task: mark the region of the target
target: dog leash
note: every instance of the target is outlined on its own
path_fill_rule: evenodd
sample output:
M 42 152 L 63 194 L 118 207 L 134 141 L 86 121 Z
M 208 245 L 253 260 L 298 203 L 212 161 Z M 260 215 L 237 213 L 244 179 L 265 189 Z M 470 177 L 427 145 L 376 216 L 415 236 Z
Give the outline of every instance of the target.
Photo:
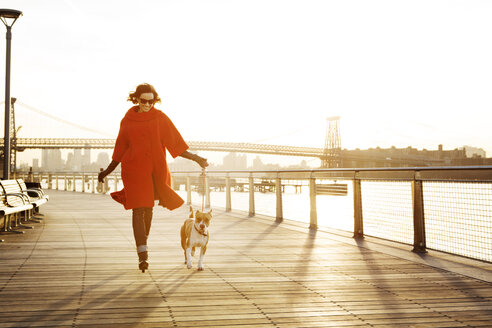
M 205 191 L 206 187 L 205 186 L 206 183 L 206 179 L 205 175 L 206 171 L 205 168 L 202 168 L 203 181 L 202 188 L 202 212 L 204 212 L 204 207 L 205 195 Z

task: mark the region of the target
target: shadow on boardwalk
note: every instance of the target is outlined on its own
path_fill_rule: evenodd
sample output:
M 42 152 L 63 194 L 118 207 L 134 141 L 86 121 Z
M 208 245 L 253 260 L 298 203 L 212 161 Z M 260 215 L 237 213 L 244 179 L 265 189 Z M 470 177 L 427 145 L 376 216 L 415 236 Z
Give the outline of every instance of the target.
M 390 252 L 381 251 L 381 246 L 319 231 L 315 232 L 287 223 L 275 224 L 274 219 L 250 218 L 238 213 L 229 214 L 214 208 L 210 241 L 203 272 L 196 271 L 197 256 L 192 270 L 186 269 L 179 241 L 179 228 L 189 212 L 185 207 L 172 212 L 156 207 L 150 239 L 150 270 L 144 274 L 139 271 L 131 227 L 131 214 L 105 195 L 50 191 L 50 201 L 42 210 L 45 219 L 23 235 L 8 235 L 0 246 L 0 327 L 242 327 L 467 327 L 492 326 L 492 283 L 434 267 L 438 259 L 425 256 L 421 258 L 408 252 L 411 261 Z M 483 262 L 481 270 L 490 278 L 490 265 Z

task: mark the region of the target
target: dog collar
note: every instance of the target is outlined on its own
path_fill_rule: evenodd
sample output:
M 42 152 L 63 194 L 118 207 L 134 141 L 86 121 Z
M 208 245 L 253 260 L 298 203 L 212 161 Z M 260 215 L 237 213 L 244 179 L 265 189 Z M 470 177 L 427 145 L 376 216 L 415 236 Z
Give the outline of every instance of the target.
M 208 236 L 208 233 L 206 234 L 203 233 L 196 228 L 195 224 L 193 224 L 194 229 L 200 234 L 204 236 Z

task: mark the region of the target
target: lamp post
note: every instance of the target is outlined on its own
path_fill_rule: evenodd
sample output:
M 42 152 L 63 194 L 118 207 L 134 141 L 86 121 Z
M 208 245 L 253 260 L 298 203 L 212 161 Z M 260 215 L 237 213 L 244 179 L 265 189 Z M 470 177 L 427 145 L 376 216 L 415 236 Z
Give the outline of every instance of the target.
M 6 71 L 5 78 L 6 76 L 5 85 L 5 116 L 4 139 L 4 148 L 3 179 L 9 179 L 10 167 L 10 103 L 11 105 L 10 96 L 10 68 L 11 46 L 11 40 L 12 36 L 11 29 L 16 20 L 22 15 L 21 11 L 10 9 L 0 9 L 0 20 L 3 22 L 7 29 L 6 38 Z

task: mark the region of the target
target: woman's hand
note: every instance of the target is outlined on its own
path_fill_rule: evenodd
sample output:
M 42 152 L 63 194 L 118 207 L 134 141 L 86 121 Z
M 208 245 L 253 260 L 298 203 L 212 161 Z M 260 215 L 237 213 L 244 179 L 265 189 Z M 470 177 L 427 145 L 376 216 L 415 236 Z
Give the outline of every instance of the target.
M 104 178 L 108 175 L 113 172 L 116 167 L 118 166 L 119 162 L 112 160 L 112 161 L 105 170 L 101 171 L 98 175 L 98 181 L 102 183 L 104 182 Z
M 208 164 L 207 159 L 203 158 L 204 157 L 197 156 L 197 158 L 195 160 L 196 163 L 198 164 L 203 168 L 205 168 L 210 165 Z
M 206 159 L 198 155 L 191 153 L 188 151 L 184 151 L 180 156 L 187 159 L 195 161 L 195 162 L 203 168 L 205 168 L 209 165 Z
M 98 174 L 98 182 L 104 183 L 102 182 L 104 182 L 104 178 L 106 177 L 108 173 L 107 174 L 106 170 L 102 171 Z

